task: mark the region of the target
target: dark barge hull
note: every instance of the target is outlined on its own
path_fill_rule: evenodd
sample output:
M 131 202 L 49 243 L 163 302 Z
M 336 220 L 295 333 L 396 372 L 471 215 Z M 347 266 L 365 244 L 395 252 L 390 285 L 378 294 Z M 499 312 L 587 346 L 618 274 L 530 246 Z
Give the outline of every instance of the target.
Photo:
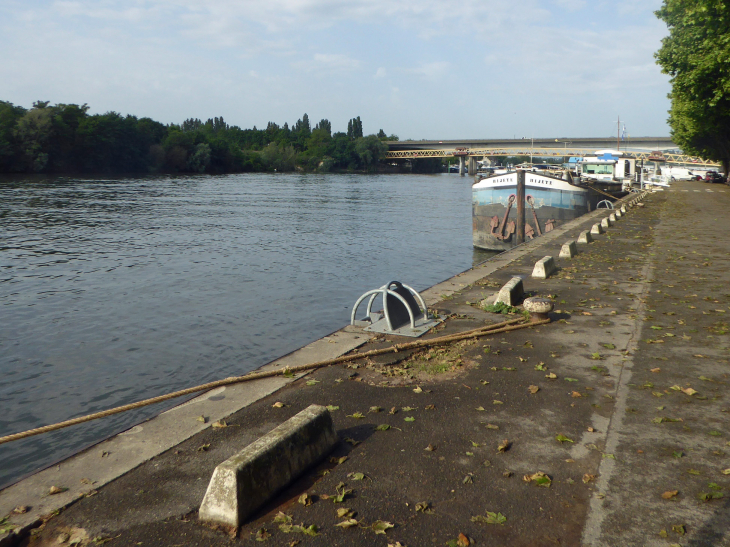
M 525 216 L 526 224 L 525 229 L 526 241 L 548 232 L 567 222 L 595 209 L 597 204 L 607 197 L 584 186 L 572 184 L 560 178 L 528 172 L 525 178 L 526 193 Z M 516 238 L 517 207 L 513 197 L 510 207 L 511 196 L 517 196 L 516 172 L 484 178 L 474 184 L 472 191 L 473 244 L 475 248 L 494 251 L 508 250 L 517 244 Z M 616 195 L 616 185 L 612 185 L 612 194 Z

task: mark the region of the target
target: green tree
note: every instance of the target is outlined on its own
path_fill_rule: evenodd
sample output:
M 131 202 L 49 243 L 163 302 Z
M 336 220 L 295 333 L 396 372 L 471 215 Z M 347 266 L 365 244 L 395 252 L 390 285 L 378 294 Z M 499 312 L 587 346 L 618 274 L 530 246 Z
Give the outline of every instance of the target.
M 315 126 L 315 130 L 324 130 L 330 137 L 331 135 L 331 123 L 328 119 L 323 119 Z
M 53 132 L 53 110 L 47 107 L 49 101 L 36 101 L 31 110 L 27 111 L 17 122 L 14 132 L 14 136 L 17 140 L 21 170 L 28 172 L 43 172 L 48 164 L 49 155 L 47 146 Z
M 25 109 L 19 106 L 14 106 L 11 102 L 0 101 L 0 172 L 7 172 L 12 171 L 16 161 L 17 151 L 16 141 L 14 133 L 18 120 L 26 113 Z
M 673 139 L 686 152 L 722 162 L 726 175 L 730 167 L 730 4 L 723 0 L 664 0 L 662 7 L 655 14 L 669 27 L 669 35 L 662 40 L 662 45 L 655 57 L 663 72 L 671 76 L 672 90 L 669 96 L 671 103 L 669 122 Z
M 376 167 L 378 162 L 383 159 L 388 150 L 388 146 L 375 135 L 369 135 L 366 137 L 361 137 L 356 140 L 355 145 L 355 150 L 360 158 L 363 167 L 369 171 L 373 171 Z

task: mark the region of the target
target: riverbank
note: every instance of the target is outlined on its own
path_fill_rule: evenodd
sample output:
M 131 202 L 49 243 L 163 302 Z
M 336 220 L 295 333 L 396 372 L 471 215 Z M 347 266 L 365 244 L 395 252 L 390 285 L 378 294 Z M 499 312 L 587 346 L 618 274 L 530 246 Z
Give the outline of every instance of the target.
M 730 432 L 724 419 L 723 387 L 728 380 L 727 362 L 728 244 L 723 235 L 730 192 L 693 182 L 672 185 L 672 191 L 653 194 L 572 259 L 557 259 L 561 271 L 545 281 L 529 278 L 534 262 L 546 255 L 557 256 L 562 244 L 608 214 L 600 210 L 424 292 L 428 304 L 449 318 L 439 336 L 503 319 L 473 306 L 514 275 L 524 275 L 526 291 L 553 298 L 556 307 L 551 324 L 485 338 L 429 355 L 399 354 L 399 361 L 376 359 L 366 364 L 330 367 L 296 379 L 279 378 L 249 396 L 251 403 L 227 417 L 237 395 L 232 387 L 159 416 L 169 421 L 157 431 L 179 427 L 187 440 L 170 444 L 147 423 L 116 439 L 113 451 L 100 446 L 0 493 L 0 515 L 19 505 L 31 506 L 28 513 L 10 516 L 10 521 L 25 526 L 80 495 L 84 497 L 47 521 L 30 540 L 31 545 L 49 544 L 65 534 L 112 540 L 109 545 L 240 544 L 271 534 L 271 544 L 348 545 L 396 544 L 441 546 L 463 534 L 476 542 L 506 545 L 616 545 L 719 544 L 728 540 L 724 469 L 730 468 L 724 453 Z M 338 463 L 326 463 L 302 478 L 233 537 L 198 523 L 196 513 L 214 466 L 312 403 L 329 405 L 341 442 L 332 455 Z M 312 361 L 316 351 L 340 353 L 367 342 L 362 351 L 385 344 L 346 329 L 288 357 Z M 286 535 L 272 519 L 281 510 L 295 522 L 320 527 L 319 536 Z M 158 456 L 126 464 L 132 471 L 111 473 L 126 442 L 131 453 L 157 445 Z M 337 528 L 336 508 L 351 508 L 359 526 L 348 529 Z M 334 494 L 341 481 L 352 491 L 341 506 L 323 498 Z M 377 520 L 394 524 L 381 539 L 371 527 Z M 296 503 L 304 491 L 315 501 L 310 506 Z M 550 481 L 523 481 L 539 472 L 546 473 Z M 227 427 L 211 428 L 211 423 L 225 417 Z M 69 490 L 48 496 L 51 485 Z M 704 219 L 687 229 L 688 219 Z

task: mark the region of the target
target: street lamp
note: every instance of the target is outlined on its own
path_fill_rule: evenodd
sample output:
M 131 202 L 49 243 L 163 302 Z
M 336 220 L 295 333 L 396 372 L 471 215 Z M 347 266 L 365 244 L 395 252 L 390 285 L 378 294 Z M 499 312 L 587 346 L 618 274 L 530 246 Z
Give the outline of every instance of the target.
M 567 154 L 567 144 L 572 144 L 572 141 L 562 141 L 564 144 L 564 163 L 566 162 Z M 560 141 L 557 139 L 554 140 L 559 143 Z

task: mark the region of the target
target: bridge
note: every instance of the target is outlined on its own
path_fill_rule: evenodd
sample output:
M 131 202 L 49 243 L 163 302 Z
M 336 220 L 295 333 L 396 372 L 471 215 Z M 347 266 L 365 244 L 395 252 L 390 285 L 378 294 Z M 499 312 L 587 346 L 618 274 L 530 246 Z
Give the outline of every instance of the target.
M 563 157 L 576 157 L 593 156 L 597 150 L 605 149 L 618 150 L 638 160 L 694 165 L 701 167 L 716 167 L 718 163 L 698 157 L 683 154 L 677 145 L 668 137 L 640 137 L 618 141 L 614 138 L 491 139 L 487 140 L 405 141 L 388 141 L 389 150 L 386 155 L 386 159 L 445 158 L 459 158 L 462 166 L 465 158 L 469 158 L 469 175 L 476 171 L 475 161 L 477 157 L 512 156 Z

